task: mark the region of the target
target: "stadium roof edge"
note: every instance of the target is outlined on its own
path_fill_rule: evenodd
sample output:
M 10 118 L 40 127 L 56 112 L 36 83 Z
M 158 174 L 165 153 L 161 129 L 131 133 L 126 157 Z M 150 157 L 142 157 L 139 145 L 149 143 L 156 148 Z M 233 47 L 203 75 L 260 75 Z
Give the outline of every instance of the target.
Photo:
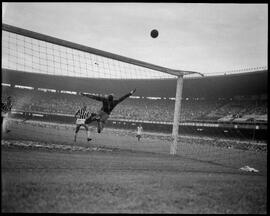
M 11 84 L 11 86 L 17 85 L 30 86 L 37 88 L 49 88 L 58 90 L 81 91 L 105 94 L 108 90 L 121 95 L 134 88 L 137 88 L 136 95 L 140 96 L 161 97 L 175 97 L 176 79 L 143 79 L 135 80 L 137 79 L 122 80 L 103 78 L 104 79 L 90 78 L 72 77 L 57 75 L 58 76 L 18 71 L 6 69 L 2 69 L 2 82 L 4 83 Z M 259 72 L 254 72 L 242 74 L 232 75 L 197 77 L 192 79 L 188 78 L 184 83 L 183 88 L 183 97 L 199 97 L 226 96 L 248 94 L 267 94 L 267 71 L 261 71 Z
M 222 77 L 229 76 L 242 76 L 254 74 L 259 73 L 264 73 L 268 71 L 268 69 L 264 70 L 254 71 L 247 72 L 235 73 L 229 73 L 227 74 L 223 72 L 212 74 L 205 74 L 204 77 L 199 76 L 189 77 L 185 77 L 185 79 L 197 79 L 210 77 L 212 78 L 219 77 L 224 76 Z

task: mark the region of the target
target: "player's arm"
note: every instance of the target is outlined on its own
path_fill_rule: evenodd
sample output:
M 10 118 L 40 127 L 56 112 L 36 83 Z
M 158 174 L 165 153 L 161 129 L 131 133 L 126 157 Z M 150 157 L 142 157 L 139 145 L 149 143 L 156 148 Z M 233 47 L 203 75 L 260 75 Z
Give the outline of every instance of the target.
M 74 116 L 76 118 L 77 118 L 77 114 L 78 115 L 80 110 L 77 110 L 77 111 Z
M 91 94 L 79 92 L 79 95 L 81 95 L 89 98 L 92 99 L 100 101 L 102 101 L 106 98 L 105 97 L 93 95 Z
M 133 90 L 127 94 L 121 97 L 117 100 L 117 103 L 120 103 L 121 102 L 133 94 L 135 94 L 133 93 L 137 90 L 135 89 Z

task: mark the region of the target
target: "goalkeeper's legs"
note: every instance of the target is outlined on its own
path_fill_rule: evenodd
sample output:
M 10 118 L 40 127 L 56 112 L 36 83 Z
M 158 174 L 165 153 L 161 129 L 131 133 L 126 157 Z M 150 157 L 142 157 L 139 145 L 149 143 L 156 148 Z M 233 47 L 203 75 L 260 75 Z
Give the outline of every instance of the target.
M 97 120 L 98 126 L 97 124 L 98 132 L 98 133 L 102 133 L 101 132 L 103 129 L 107 120 L 109 117 L 109 115 L 103 111 L 100 111 L 99 113 L 100 119 Z
M 102 129 L 103 130 L 105 122 L 101 121 L 96 121 L 99 123 L 97 125 L 98 133 L 101 133 Z

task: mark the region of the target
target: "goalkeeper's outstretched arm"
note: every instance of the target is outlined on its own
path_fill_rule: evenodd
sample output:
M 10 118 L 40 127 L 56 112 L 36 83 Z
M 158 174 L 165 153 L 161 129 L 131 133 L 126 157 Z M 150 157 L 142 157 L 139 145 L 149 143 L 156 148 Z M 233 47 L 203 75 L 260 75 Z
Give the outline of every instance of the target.
M 102 101 L 106 98 L 105 97 L 93 95 L 91 94 L 79 92 L 79 95 L 81 95 L 89 98 L 92 99 L 100 101 Z
M 133 93 L 137 90 L 135 89 L 133 90 L 127 94 L 119 98 L 117 101 L 119 104 L 121 102 L 133 94 L 135 94 Z

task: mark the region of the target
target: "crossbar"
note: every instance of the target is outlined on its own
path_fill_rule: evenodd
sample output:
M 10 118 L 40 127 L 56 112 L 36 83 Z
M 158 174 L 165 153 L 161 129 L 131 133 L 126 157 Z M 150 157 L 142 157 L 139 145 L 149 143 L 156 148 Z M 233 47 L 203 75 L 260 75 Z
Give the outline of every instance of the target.
M 108 52 L 93 48 L 82 45 L 54 37 L 39 33 L 24 29 L 10 25 L 2 23 L 2 30 L 13 33 L 28 37 L 39 40 L 45 41 L 53 44 L 62 46 L 70 48 L 97 55 L 104 57 L 109 58 L 127 63 L 133 64 L 139 66 L 154 70 L 155 70 L 166 73 L 176 76 L 189 74 L 193 73 L 197 73 L 200 74 L 199 72 L 189 71 L 180 70 L 176 70 L 156 65 L 142 61 L 126 57 Z

